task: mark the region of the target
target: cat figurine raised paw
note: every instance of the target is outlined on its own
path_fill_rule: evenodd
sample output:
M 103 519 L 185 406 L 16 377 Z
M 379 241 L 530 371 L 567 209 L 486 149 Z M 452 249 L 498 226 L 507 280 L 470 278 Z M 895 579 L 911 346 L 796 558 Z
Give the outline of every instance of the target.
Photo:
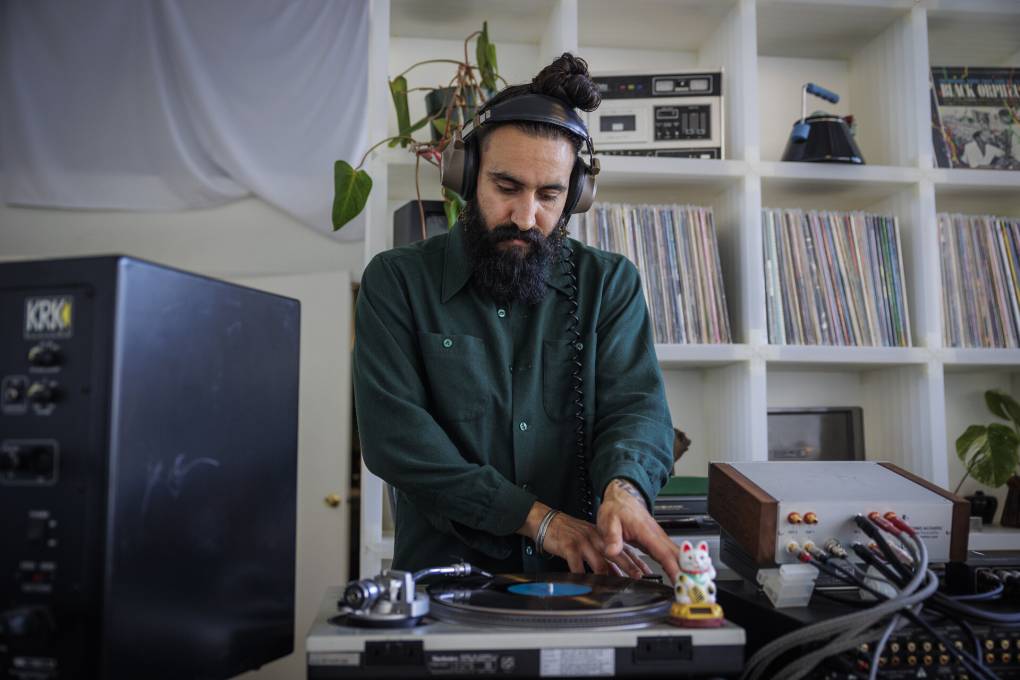
M 707 542 L 702 541 L 695 547 L 688 541 L 683 541 L 680 548 L 680 565 L 681 571 L 674 585 L 675 601 L 670 609 L 669 624 L 685 627 L 716 627 L 723 625 L 724 617 L 722 609 L 716 602 L 715 570 L 710 556 Z

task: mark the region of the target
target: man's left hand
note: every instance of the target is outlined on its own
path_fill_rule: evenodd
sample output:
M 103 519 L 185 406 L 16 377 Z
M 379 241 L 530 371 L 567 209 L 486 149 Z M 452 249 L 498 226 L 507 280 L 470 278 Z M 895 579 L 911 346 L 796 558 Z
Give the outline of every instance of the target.
M 671 540 L 650 514 L 640 492 L 629 480 L 618 478 L 611 481 L 606 487 L 597 519 L 597 528 L 605 544 L 606 558 L 613 559 L 624 550 L 626 542 L 636 544 L 660 564 L 670 580 L 669 585 L 674 584 L 679 573 L 679 548 Z

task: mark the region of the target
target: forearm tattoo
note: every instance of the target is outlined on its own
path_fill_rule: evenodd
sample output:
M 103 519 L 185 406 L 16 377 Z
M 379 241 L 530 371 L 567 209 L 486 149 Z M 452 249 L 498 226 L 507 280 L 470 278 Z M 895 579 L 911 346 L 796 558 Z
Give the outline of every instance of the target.
M 610 486 L 615 487 L 620 490 L 625 492 L 639 500 L 643 506 L 646 505 L 643 495 L 641 493 L 633 484 L 626 480 L 617 478 L 611 481 Z

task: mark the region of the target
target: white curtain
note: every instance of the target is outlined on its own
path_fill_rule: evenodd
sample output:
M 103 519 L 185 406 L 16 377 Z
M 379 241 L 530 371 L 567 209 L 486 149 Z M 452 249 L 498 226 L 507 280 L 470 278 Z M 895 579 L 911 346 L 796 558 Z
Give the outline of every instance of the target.
M 7 203 L 51 207 L 157 211 L 212 207 L 253 193 L 317 230 L 331 232 L 332 167 L 338 157 L 357 163 L 365 149 L 369 7 L 366 0 L 0 0 L 0 198 Z M 341 239 L 362 238 L 356 221 L 340 232 Z

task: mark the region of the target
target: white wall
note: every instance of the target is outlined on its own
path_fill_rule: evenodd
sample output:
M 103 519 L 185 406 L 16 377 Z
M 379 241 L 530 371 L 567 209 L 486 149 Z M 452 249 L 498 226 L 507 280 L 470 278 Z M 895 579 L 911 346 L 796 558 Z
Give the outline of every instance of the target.
M 185 269 L 211 275 L 289 274 L 303 272 L 349 270 L 355 279 L 360 278 L 363 242 L 341 242 L 336 235 L 317 232 L 259 199 L 247 198 L 218 208 L 181 212 L 151 213 L 91 210 L 62 210 L 0 206 L 0 259 L 70 256 L 89 254 L 126 254 Z

